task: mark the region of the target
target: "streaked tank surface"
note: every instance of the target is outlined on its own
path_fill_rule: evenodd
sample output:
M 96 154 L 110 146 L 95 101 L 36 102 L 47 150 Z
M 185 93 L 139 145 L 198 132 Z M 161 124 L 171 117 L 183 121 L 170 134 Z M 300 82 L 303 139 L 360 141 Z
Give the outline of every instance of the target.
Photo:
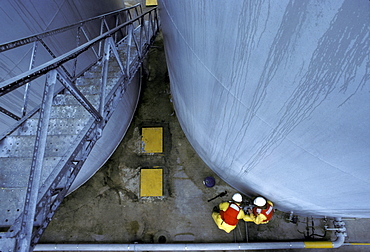
M 191 144 L 208 166 L 233 187 L 250 196 L 262 195 L 273 201 L 278 209 L 304 215 L 351 217 L 370 217 L 370 176 L 370 129 L 369 40 L 370 2 L 365 0 L 325 1 L 216 1 L 194 0 L 182 1 L 160 0 L 159 5 L 173 100 L 180 123 Z

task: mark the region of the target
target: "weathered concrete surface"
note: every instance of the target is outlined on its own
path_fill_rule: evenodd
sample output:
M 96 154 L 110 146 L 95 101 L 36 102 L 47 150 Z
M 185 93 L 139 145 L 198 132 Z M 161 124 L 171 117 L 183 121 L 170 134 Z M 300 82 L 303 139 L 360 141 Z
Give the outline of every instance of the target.
M 232 233 L 228 234 L 216 227 L 211 217 L 212 208 L 221 201 L 230 199 L 235 190 L 217 177 L 203 162 L 194 151 L 182 131 L 173 108 L 161 38 L 160 37 L 149 55 L 148 81 L 143 83 L 142 94 L 134 119 L 123 141 L 108 162 L 84 185 L 66 198 L 43 236 L 41 243 L 129 243 L 138 242 L 153 243 L 164 242 L 164 236 L 167 243 L 178 242 L 246 242 L 245 224 L 242 220 Z M 306 229 L 306 218 L 298 218 L 297 224 L 287 222 L 285 213 L 277 211 L 274 218 L 269 224 L 257 226 L 248 222 L 248 242 L 265 241 L 294 240 L 303 239 L 306 233 L 312 234 L 312 228 Z M 164 197 L 139 198 L 140 167 L 161 166 L 164 170 Z M 164 155 L 141 155 L 140 150 L 140 129 L 144 126 L 164 126 Z M 370 238 L 366 231 L 370 223 L 369 219 L 346 221 L 350 242 L 369 242 Z M 316 234 L 324 235 L 323 226 L 332 226 L 331 222 L 315 219 L 314 226 Z M 217 184 L 210 189 L 203 185 L 203 179 L 208 176 L 214 176 Z M 334 251 L 367 251 L 366 248 L 351 247 L 347 246 Z M 209 202 L 207 201 L 225 190 L 229 192 L 227 196 Z M 330 232 L 324 239 L 330 239 Z

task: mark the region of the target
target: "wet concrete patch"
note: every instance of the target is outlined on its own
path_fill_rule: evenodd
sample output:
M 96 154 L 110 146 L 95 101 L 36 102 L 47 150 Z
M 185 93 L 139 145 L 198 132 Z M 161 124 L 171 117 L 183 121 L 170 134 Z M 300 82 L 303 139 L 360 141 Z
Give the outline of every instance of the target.
M 195 235 L 192 233 L 179 233 L 181 234 L 177 234 L 174 236 L 174 240 L 178 242 L 191 242 L 195 240 Z

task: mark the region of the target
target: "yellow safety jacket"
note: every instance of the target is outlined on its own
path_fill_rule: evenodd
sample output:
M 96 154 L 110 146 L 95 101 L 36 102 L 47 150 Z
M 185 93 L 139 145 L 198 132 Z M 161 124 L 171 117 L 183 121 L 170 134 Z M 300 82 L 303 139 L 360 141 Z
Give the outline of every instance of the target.
M 270 214 L 265 215 L 264 213 L 260 214 L 256 213 L 259 211 L 254 210 L 252 211 L 256 214 L 246 214 L 243 219 L 245 221 L 249 222 L 253 222 L 256 224 L 265 224 L 269 222 L 269 221 L 272 217 L 273 213 L 273 209 L 267 209 L 270 210 L 269 213 Z M 269 207 L 273 208 L 273 204 L 271 201 L 267 201 L 268 205 L 270 205 Z
M 244 211 L 240 208 L 240 204 L 239 203 L 231 202 L 224 202 L 219 204 L 220 213 L 214 212 L 212 213 L 212 217 L 214 220 L 219 229 L 223 230 L 228 233 L 230 233 L 236 227 L 237 220 L 244 219 L 245 215 Z M 239 210 L 237 213 L 232 210 L 236 210 L 235 204 L 237 206 Z M 232 221 L 232 219 L 236 220 L 236 221 Z M 223 215 L 224 219 L 222 217 Z

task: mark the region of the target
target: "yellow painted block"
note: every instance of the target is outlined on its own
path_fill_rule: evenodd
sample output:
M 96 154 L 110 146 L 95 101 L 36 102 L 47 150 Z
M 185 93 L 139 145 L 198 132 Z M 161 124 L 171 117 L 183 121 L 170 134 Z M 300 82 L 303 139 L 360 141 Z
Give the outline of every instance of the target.
M 318 241 L 316 242 L 304 242 L 305 248 L 333 248 L 333 244 L 332 242 L 324 241 Z
M 145 153 L 162 153 L 163 151 L 163 128 L 161 127 L 154 127 L 150 128 L 142 128 L 142 152 Z
M 157 0 L 146 0 L 146 6 L 156 6 L 157 4 Z
M 162 196 L 163 194 L 163 180 L 162 169 L 141 169 L 140 184 L 140 197 L 155 196 Z

